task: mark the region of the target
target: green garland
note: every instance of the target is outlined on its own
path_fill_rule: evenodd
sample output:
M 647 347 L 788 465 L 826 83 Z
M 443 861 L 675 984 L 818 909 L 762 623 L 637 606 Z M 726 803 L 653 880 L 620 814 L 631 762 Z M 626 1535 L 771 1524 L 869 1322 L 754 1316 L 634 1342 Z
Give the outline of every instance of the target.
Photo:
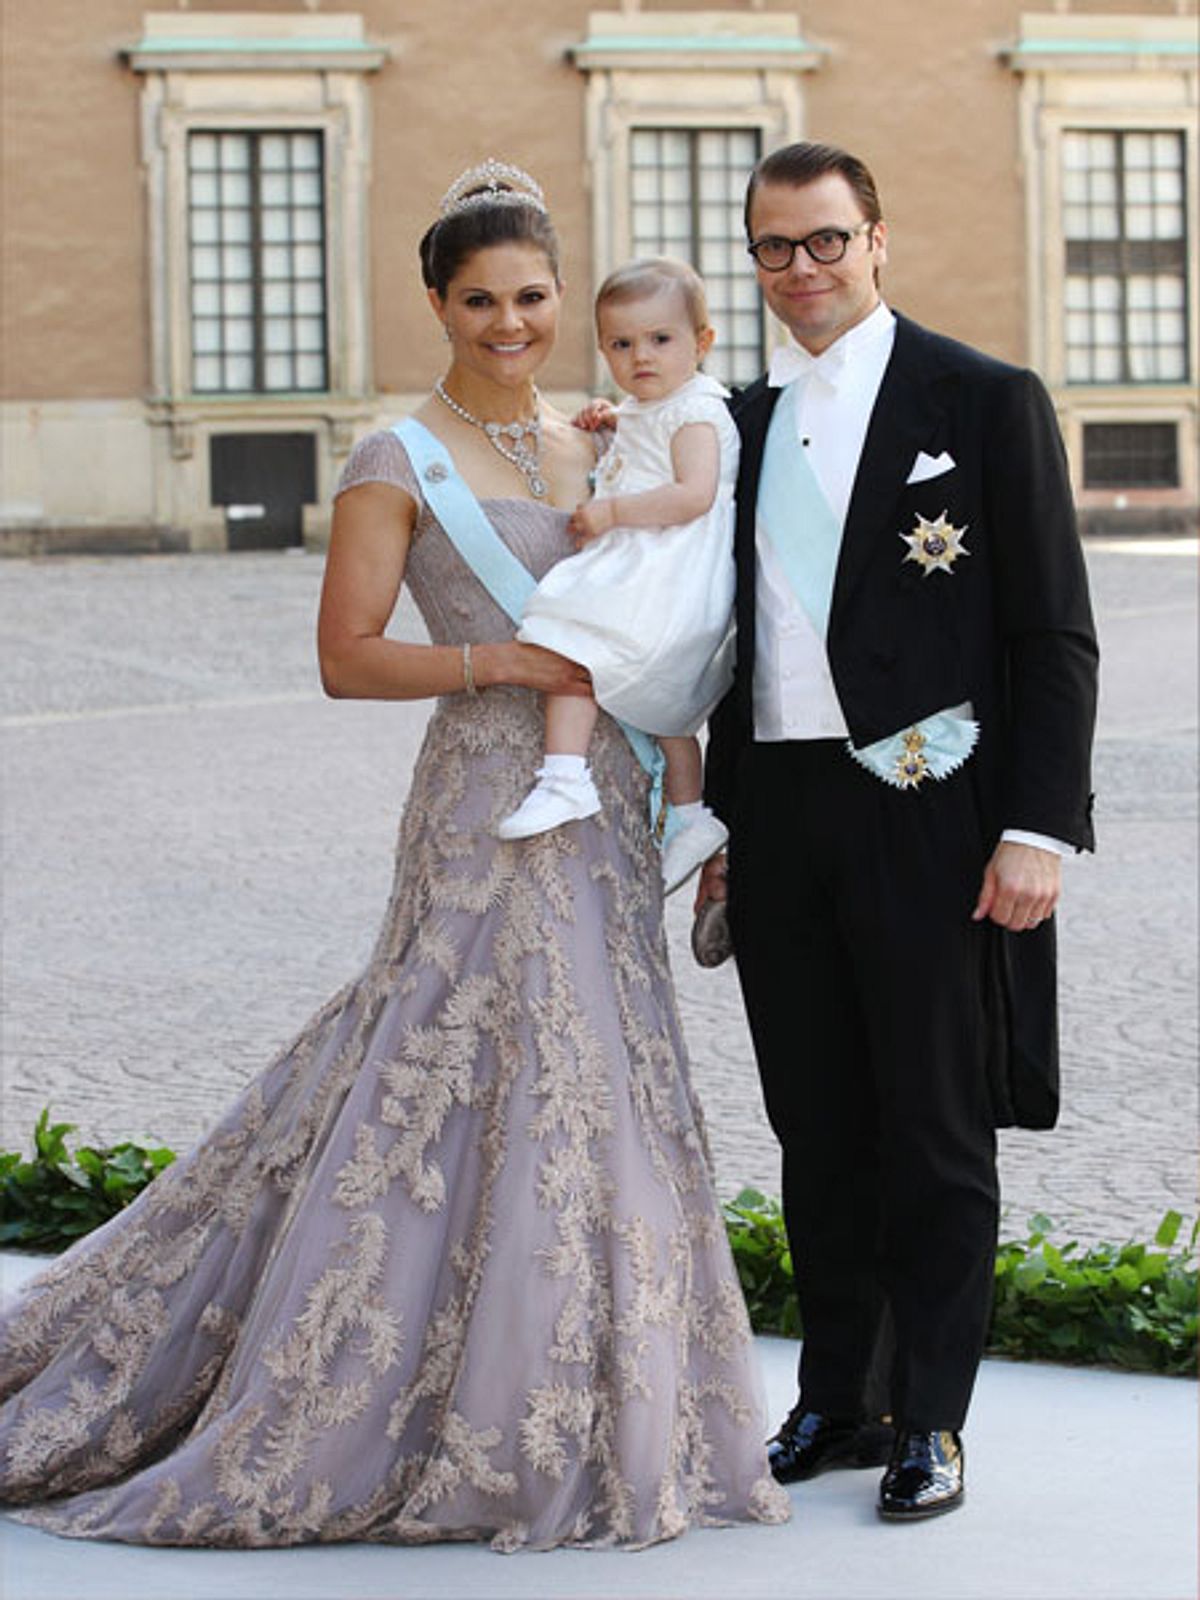
M 989 1351 L 1008 1357 L 1106 1365 L 1167 1374 L 1195 1374 L 1197 1364 L 1199 1275 L 1195 1257 L 1198 1223 L 1185 1246 L 1176 1250 L 1183 1218 L 1172 1210 L 1163 1218 L 1152 1244 L 1053 1244 L 1051 1220 L 1039 1214 L 1030 1219 L 1028 1237 L 999 1245 Z M 37 1120 L 32 1159 L 0 1151 L 0 1246 L 55 1253 L 121 1211 L 175 1156 L 169 1148 L 126 1142 L 109 1147 L 66 1147 L 72 1124 L 50 1124 L 48 1107 Z M 779 1203 L 747 1188 L 723 1208 L 730 1241 L 754 1331 L 796 1337 L 802 1334 L 790 1256 Z
M 1099 1244 L 1083 1249 L 1074 1241 L 1058 1246 L 1051 1241 L 1052 1221 L 1039 1214 L 1030 1219 L 1028 1237 L 1000 1244 L 996 1259 L 995 1296 L 988 1346 L 990 1353 L 1015 1358 L 1102 1365 L 1166 1374 L 1195 1375 L 1197 1369 L 1200 1279 L 1194 1254 L 1200 1223 L 1193 1227 L 1188 1245 L 1175 1251 L 1183 1222 L 1179 1212 L 1168 1211 L 1150 1245 L 1133 1242 L 1123 1245 Z M 802 1332 L 780 1205 L 757 1191 L 747 1188 L 723 1208 L 733 1252 L 755 1331 L 796 1337 Z
M 123 1209 L 155 1176 L 176 1158 L 170 1149 L 127 1142 L 104 1148 L 81 1146 L 71 1153 L 66 1146 L 66 1135 L 76 1130 L 70 1123 L 49 1123 L 49 1108 L 44 1108 L 35 1127 L 33 1157 L 27 1161 L 17 1152 L 0 1152 L 0 1246 L 47 1252 L 61 1251 Z

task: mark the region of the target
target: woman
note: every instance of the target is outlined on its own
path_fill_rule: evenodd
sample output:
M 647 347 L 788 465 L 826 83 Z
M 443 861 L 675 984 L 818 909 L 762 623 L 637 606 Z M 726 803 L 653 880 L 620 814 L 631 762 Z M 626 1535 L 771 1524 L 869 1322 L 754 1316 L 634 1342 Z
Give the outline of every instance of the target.
M 430 301 L 450 340 L 450 367 L 405 437 L 439 458 L 418 471 L 397 436 L 374 434 L 354 451 L 338 497 L 318 634 L 323 677 L 330 694 L 397 699 L 438 696 L 401 824 L 396 880 L 384 927 L 365 974 L 334 998 L 200 1146 L 156 1181 L 136 1205 L 56 1263 L 11 1313 L 1 1350 L 15 1391 L 0 1416 L 5 1498 L 46 1503 L 19 1515 L 62 1534 L 154 1544 L 281 1545 L 316 1540 L 490 1539 L 497 1548 L 653 1542 L 708 1521 L 783 1520 L 787 1502 L 767 1474 L 749 1330 L 709 1180 L 702 1129 L 687 1085 L 661 924 L 661 889 L 646 820 L 646 778 L 621 730 L 603 718 L 593 751 L 605 817 L 518 845 L 498 842 L 491 830 L 524 792 L 541 750 L 540 691 L 587 693 L 585 675 L 558 655 L 513 641 L 513 622 L 461 558 L 429 504 L 461 471 L 506 547 L 535 578 L 568 552 L 567 514 L 585 494 L 592 445 L 539 401 L 532 379 L 552 348 L 561 294 L 553 232 L 533 181 L 492 163 L 457 183 L 421 248 Z M 402 580 L 409 581 L 434 643 L 408 646 L 382 636 Z

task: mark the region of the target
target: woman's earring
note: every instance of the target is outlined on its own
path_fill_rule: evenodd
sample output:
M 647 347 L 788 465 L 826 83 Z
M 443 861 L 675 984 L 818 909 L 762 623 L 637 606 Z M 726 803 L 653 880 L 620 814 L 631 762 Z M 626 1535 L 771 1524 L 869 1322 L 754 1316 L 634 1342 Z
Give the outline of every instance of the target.
M 448 325 L 444 323 L 443 326 L 443 335 L 446 342 L 452 342 L 452 335 Z

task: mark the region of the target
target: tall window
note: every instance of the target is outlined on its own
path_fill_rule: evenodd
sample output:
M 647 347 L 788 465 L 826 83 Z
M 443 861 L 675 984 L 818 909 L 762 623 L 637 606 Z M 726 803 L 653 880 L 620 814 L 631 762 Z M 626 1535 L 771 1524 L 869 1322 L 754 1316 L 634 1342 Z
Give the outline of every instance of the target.
M 188 140 L 192 342 L 192 387 L 195 392 L 258 393 L 324 390 L 328 387 L 322 134 L 320 132 L 193 132 Z
M 1064 232 L 1066 241 L 1066 374 L 1068 383 L 1144 383 L 1184 381 L 1187 377 L 1186 230 L 1184 136 L 1174 131 L 1067 131 L 1063 137 Z
M 635 256 L 669 254 L 689 261 L 705 280 L 711 319 L 718 339 L 704 366 L 722 382 L 744 383 L 753 379 L 763 367 L 763 326 L 758 291 L 745 246 L 741 209 L 748 175 L 759 158 L 759 131 L 752 129 L 670 129 L 644 128 L 631 130 L 631 238 Z

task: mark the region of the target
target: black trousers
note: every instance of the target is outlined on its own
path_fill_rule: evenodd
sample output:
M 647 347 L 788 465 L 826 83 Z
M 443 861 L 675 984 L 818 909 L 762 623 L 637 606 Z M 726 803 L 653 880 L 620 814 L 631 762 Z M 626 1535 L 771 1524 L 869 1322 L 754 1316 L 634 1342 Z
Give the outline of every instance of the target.
M 739 972 L 769 1116 L 783 1150 L 783 1204 L 804 1327 L 799 1383 L 805 1405 L 834 1416 L 857 1416 L 880 1405 L 871 1377 L 883 1326 L 891 1323 L 890 1408 L 901 1427 L 958 1429 L 965 1418 L 990 1315 L 998 1214 L 994 1122 L 987 1082 L 983 1009 L 984 932 L 970 920 L 986 859 L 970 769 L 900 792 L 858 766 L 840 741 L 751 745 L 740 765 L 730 850 L 729 909 Z

